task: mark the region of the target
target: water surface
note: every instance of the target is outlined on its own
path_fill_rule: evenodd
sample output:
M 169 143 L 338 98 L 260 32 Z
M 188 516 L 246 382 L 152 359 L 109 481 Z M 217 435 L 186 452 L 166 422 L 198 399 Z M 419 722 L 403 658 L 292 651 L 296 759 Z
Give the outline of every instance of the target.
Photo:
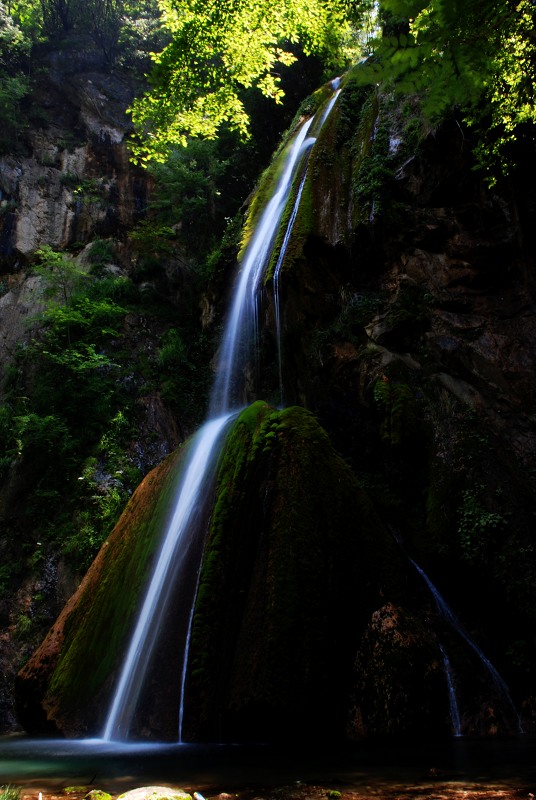
M 229 792 L 246 787 L 284 786 L 298 783 L 319 784 L 342 790 L 375 787 L 374 793 L 396 786 L 418 786 L 433 779 L 441 780 L 442 784 L 499 783 L 526 788 L 526 794 L 536 788 L 536 737 L 524 735 L 519 737 L 486 739 L 459 739 L 438 743 L 406 740 L 402 743 L 366 743 L 325 747 L 287 745 L 283 747 L 267 746 L 115 743 L 101 740 L 35 740 L 23 736 L 0 738 L 0 783 L 59 790 L 73 784 L 103 788 L 113 792 L 155 783 Z

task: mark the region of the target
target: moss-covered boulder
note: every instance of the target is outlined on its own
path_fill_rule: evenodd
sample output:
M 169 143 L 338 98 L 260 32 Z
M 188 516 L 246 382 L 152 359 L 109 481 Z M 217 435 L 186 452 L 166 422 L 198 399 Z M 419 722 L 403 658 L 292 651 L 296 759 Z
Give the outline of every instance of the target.
M 385 589 L 398 598 L 406 566 L 395 543 L 374 512 L 370 501 L 346 463 L 335 453 L 327 435 L 310 413 L 296 406 L 280 411 L 258 401 L 242 413 L 229 437 L 222 460 L 197 599 L 191 643 L 184 732 L 186 740 L 270 740 L 286 738 L 335 738 L 344 734 L 355 650 L 370 615 L 381 603 L 380 596 Z

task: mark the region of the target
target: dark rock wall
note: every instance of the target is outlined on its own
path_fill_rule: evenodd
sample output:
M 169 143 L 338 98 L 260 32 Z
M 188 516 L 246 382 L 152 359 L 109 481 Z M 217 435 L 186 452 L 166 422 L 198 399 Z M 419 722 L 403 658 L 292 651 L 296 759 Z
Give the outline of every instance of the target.
M 536 583 L 532 521 L 535 508 L 534 352 L 535 344 L 533 227 L 529 220 L 534 204 L 534 154 L 523 153 L 516 172 L 489 189 L 482 175 L 474 171 L 470 150 L 476 136 L 453 117 L 431 131 L 418 120 L 418 111 L 402 111 L 392 98 L 367 93 L 350 79 L 311 156 L 304 203 L 297 220 L 298 245 L 289 249 L 281 281 L 284 313 L 283 370 L 287 402 L 298 402 L 314 411 L 334 443 L 367 488 L 380 515 L 402 540 L 407 551 L 425 568 L 506 679 L 530 727 L 534 692 L 530 664 L 534 653 L 532 593 Z M 490 732 L 499 727 L 484 698 L 480 710 L 475 702 L 463 722 L 466 731 Z M 371 625 L 381 639 L 382 617 L 405 620 L 404 612 L 378 611 L 379 618 Z M 380 723 L 377 730 L 396 728 L 396 710 Z M 273 330 L 273 315 L 269 298 L 265 316 L 269 330 Z M 369 678 L 360 676 L 366 695 L 374 696 Z M 460 679 L 460 695 L 478 697 L 480 689 L 463 690 Z

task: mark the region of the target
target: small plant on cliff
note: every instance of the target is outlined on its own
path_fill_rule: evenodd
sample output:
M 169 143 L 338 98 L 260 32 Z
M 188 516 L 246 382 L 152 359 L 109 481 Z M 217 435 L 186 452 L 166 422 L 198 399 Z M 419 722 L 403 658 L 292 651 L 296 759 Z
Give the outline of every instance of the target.
M 417 420 L 414 394 L 408 384 L 392 381 L 387 376 L 383 376 L 374 385 L 373 393 L 375 402 L 383 417 L 380 427 L 380 433 L 383 440 L 393 445 L 399 445 L 412 435 L 415 429 Z
M 484 486 L 478 485 L 462 492 L 462 502 L 459 510 L 458 533 L 463 558 L 470 562 L 477 563 L 482 563 L 487 560 L 487 555 L 490 549 L 494 545 L 498 532 L 506 525 L 507 521 L 504 515 L 486 507 L 484 499 Z
M 64 253 L 56 251 L 48 245 L 44 245 L 37 252 L 38 262 L 34 268 L 34 272 L 42 278 L 45 283 L 45 296 L 50 300 L 56 300 L 67 304 L 72 298 L 74 294 L 86 277 L 71 258 Z

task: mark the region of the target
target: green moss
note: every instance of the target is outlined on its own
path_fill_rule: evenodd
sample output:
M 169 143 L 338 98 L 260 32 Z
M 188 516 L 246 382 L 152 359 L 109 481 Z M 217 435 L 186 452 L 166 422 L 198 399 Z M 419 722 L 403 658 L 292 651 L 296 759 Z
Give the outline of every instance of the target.
M 348 635 L 346 620 L 350 614 L 356 632 L 364 623 L 368 608 L 377 602 L 378 580 L 382 583 L 397 557 L 392 540 L 377 518 L 371 504 L 347 464 L 334 452 L 329 439 L 312 414 L 297 406 L 278 411 L 259 401 L 242 413 L 228 436 L 217 479 L 216 499 L 209 529 L 194 616 L 190 653 L 190 671 L 187 695 L 194 711 L 191 724 L 202 737 L 215 735 L 215 709 L 230 717 L 249 714 L 252 708 L 271 708 L 274 713 L 308 715 L 325 689 L 333 702 L 322 700 L 318 720 L 338 715 L 344 678 L 351 665 L 352 634 Z M 363 559 L 373 566 L 370 573 L 362 574 L 359 567 Z
M 105 543 L 96 561 L 87 576 L 80 595 L 64 624 L 64 641 L 58 662 L 50 679 L 46 695 L 50 702 L 69 713 L 71 709 L 85 708 L 90 705 L 109 677 L 122 649 L 134 615 L 145 580 L 151 557 L 159 543 L 159 537 L 168 514 L 176 483 L 176 465 L 179 454 L 178 450 L 158 470 L 147 477 L 126 508 L 113 532 Z
M 102 790 L 97 789 L 93 789 L 86 794 L 84 800 L 112 800 L 112 795 Z

